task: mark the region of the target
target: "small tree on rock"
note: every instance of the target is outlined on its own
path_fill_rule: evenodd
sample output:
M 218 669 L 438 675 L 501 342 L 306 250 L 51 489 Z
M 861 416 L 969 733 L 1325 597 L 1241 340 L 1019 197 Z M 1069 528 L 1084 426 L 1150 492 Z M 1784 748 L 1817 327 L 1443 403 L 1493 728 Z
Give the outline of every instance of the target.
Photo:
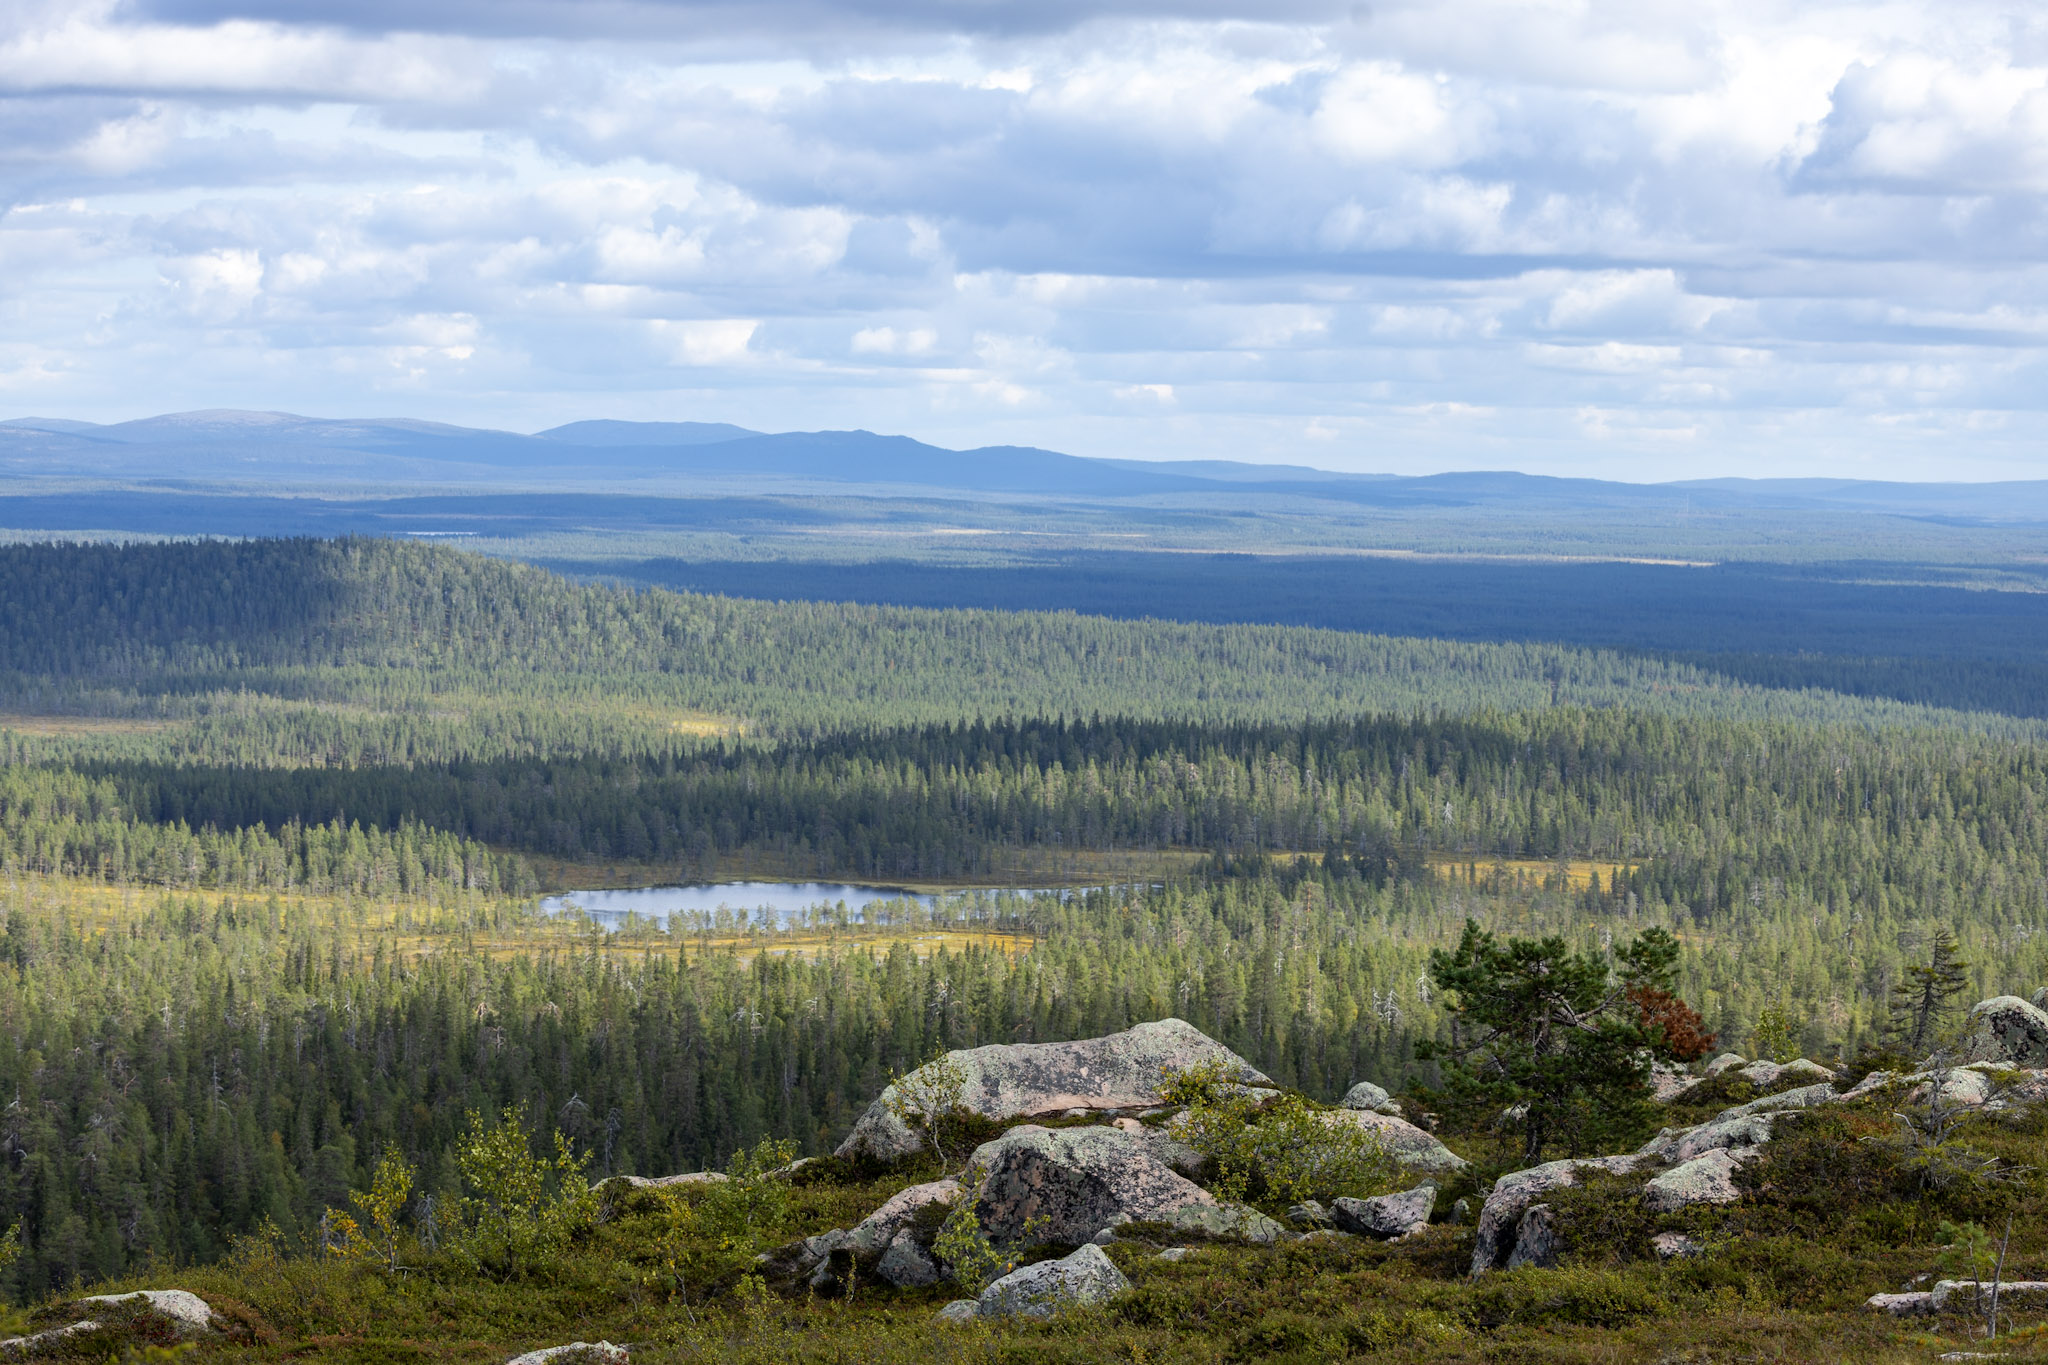
M 1456 950 L 1431 952 L 1429 977 L 1445 993 L 1451 1025 L 1448 1041 L 1423 1044 L 1418 1053 L 1442 1064 L 1446 1108 L 1474 1117 L 1488 1110 L 1503 1111 L 1510 1127 L 1520 1133 L 1523 1164 L 1535 1165 L 1553 1148 L 1573 1155 L 1645 1125 L 1651 1060 L 1703 1052 L 1712 1039 L 1697 1028 L 1697 1014 L 1671 996 L 1679 945 L 1666 931 L 1652 927 L 1618 953 L 1614 966 L 1598 953 L 1573 951 L 1561 938 L 1499 940 L 1469 920 Z

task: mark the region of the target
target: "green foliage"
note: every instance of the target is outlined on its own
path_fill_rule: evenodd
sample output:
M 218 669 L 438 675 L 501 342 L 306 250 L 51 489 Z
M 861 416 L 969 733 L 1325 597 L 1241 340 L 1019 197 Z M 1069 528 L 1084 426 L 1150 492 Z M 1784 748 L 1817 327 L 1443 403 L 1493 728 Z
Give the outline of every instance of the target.
M 962 1065 L 949 1055 L 941 1052 L 906 1074 L 893 1076 L 884 1094 L 888 1111 L 915 1135 L 945 1168 L 949 1163 L 947 1148 L 963 1126 L 966 1073 Z
M 1944 1041 L 1944 1025 L 1962 1004 L 1970 984 L 1969 963 L 1961 959 L 1957 939 L 1946 926 L 1937 927 L 1929 943 L 1927 961 L 1908 966 L 1893 991 L 1889 1039 L 1909 1057 L 1923 1057 Z
M 328 1213 L 332 1229 L 329 1250 L 342 1258 L 378 1264 L 389 1273 L 399 1269 L 401 1218 L 415 1183 L 416 1173 L 398 1152 L 387 1148 L 377 1164 L 369 1191 L 350 1191 L 350 1201 L 369 1223 L 366 1230 L 346 1215 Z
M 1211 1169 L 1210 1185 L 1227 1199 L 1289 1204 L 1308 1199 L 1327 1200 L 1342 1196 L 1365 1197 L 1391 1190 L 1402 1172 L 1375 1132 L 1345 1121 L 1343 1114 L 1314 1105 L 1292 1091 L 1273 1098 L 1234 1084 L 1222 1063 L 1212 1060 L 1169 1074 L 1160 1094 L 1169 1103 L 1186 1107 L 1172 1128 L 1173 1135 L 1199 1153 Z
M 1015 1268 L 1015 1261 L 997 1249 L 983 1231 L 974 1208 L 979 1196 L 979 1185 L 964 1190 L 962 1197 L 953 1204 L 934 1241 L 932 1251 L 951 1279 L 970 1295 L 977 1294 L 995 1280 Z
M 1600 955 L 1573 950 L 1560 938 L 1499 940 L 1469 920 L 1456 950 L 1431 952 L 1430 976 L 1439 989 L 1451 993 L 1449 1041 L 1424 1040 L 1420 1054 L 1441 1059 L 1449 1102 L 1471 1122 L 1484 1109 L 1499 1109 L 1521 1137 L 1522 1165 L 1536 1165 L 1552 1147 L 1571 1155 L 1605 1147 L 1647 1124 L 1647 1057 L 1663 1044 L 1663 1034 L 1647 1030 L 1626 1004 L 1631 987 L 1666 988 L 1674 973 L 1678 947 L 1666 930 L 1652 927 L 1619 953 L 1620 980 Z
M 460 1203 L 464 1235 L 456 1246 L 482 1263 L 508 1267 L 543 1250 L 560 1247 L 595 1215 L 597 1202 L 586 1176 L 591 1154 L 576 1155 L 568 1138 L 558 1131 L 553 1134 L 553 1160 L 534 1155 L 520 1108 L 509 1105 L 492 1125 L 474 1110 L 468 1115 L 468 1131 L 454 1149 L 454 1161 L 469 1192 Z
M 1758 1014 L 1752 1037 L 1751 1047 L 1755 1057 L 1779 1063 L 1787 1063 L 1800 1057 L 1800 1040 L 1804 1031 L 1804 1022 L 1787 1005 L 1781 1003 L 1768 1006 Z
M 698 1216 L 712 1232 L 738 1241 L 756 1239 L 779 1230 L 788 1211 L 790 1187 L 783 1171 L 798 1155 L 798 1144 L 789 1139 L 763 1139 L 750 1149 L 734 1153 L 727 1167 L 727 1180 L 709 1183 L 697 1207 Z

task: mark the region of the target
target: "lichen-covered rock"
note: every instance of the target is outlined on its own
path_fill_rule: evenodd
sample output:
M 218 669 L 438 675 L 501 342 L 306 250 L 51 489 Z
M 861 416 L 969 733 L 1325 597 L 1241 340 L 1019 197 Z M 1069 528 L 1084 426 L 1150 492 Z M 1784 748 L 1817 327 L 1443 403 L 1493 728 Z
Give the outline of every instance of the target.
M 1562 1246 L 1556 1232 L 1554 1213 L 1550 1205 L 1536 1204 L 1529 1207 L 1518 1221 L 1514 1245 L 1504 1268 L 1511 1270 L 1526 1267 L 1551 1268 L 1556 1265 Z
M 726 1173 L 713 1171 L 701 1171 L 657 1177 L 646 1177 L 635 1175 L 621 1177 L 632 1187 L 640 1189 L 657 1189 L 704 1184 L 722 1183 L 731 1179 Z
M 933 1205 L 951 1205 L 961 1198 L 962 1188 L 958 1180 L 946 1179 L 909 1187 L 893 1196 L 849 1231 L 845 1243 L 858 1254 L 878 1252 L 889 1246 L 899 1231 L 911 1222 L 921 1210 Z
M 101 1324 L 95 1320 L 86 1320 L 75 1323 L 23 1336 L 0 1339 L 0 1359 L 23 1360 L 63 1353 L 67 1347 L 75 1352 L 77 1345 L 69 1339 L 101 1330 Z
M 1658 1061 L 1652 1063 L 1650 1077 L 1651 1098 L 1658 1103 L 1668 1103 L 1700 1083 L 1702 1078 L 1689 1073 L 1679 1066 L 1666 1062 Z
M 1363 1199 L 1341 1198 L 1334 1201 L 1331 1210 L 1331 1219 L 1340 1230 L 1385 1240 L 1405 1236 L 1427 1226 L 1438 1189 L 1432 1184 L 1426 1183 L 1405 1191 Z
M 1682 1232 L 1668 1231 L 1652 1236 L 1651 1243 L 1653 1251 L 1659 1261 L 1692 1258 L 1703 1254 L 1704 1246 L 1695 1238 Z
M 1958 1068 L 1935 1073 L 1919 1084 L 1909 1096 L 1909 1102 L 1917 1104 L 1930 1102 L 1952 1107 L 1980 1107 L 1992 1097 L 1991 1078 L 1978 1069 Z
M 1691 1128 L 1664 1130 L 1636 1153 L 1637 1159 L 1652 1159 L 1673 1164 L 1682 1164 L 1708 1151 L 1756 1146 L 1770 1141 L 1776 1116 L 1772 1113 L 1756 1113 L 1714 1120 Z
M 1324 1120 L 1333 1124 L 1349 1124 L 1373 1133 L 1396 1162 L 1406 1169 L 1426 1175 L 1445 1176 L 1464 1170 L 1469 1164 L 1429 1133 L 1399 1117 L 1370 1110 L 1342 1109 L 1324 1112 Z
M 1258 1244 L 1271 1244 L 1289 1235 L 1278 1222 L 1245 1205 L 1231 1204 L 1202 1205 L 1190 1204 L 1174 1210 L 1164 1221 L 1179 1231 L 1198 1233 L 1213 1238 L 1226 1238 Z
M 172 1325 L 181 1337 L 191 1338 L 207 1333 L 214 1328 L 214 1315 L 209 1305 L 197 1295 L 183 1289 L 133 1291 L 126 1294 L 92 1296 L 76 1300 L 75 1305 L 82 1308 L 147 1306 L 148 1311 Z
M 1825 1082 L 1770 1094 L 1724 1110 L 1715 1117 L 1716 1123 L 1739 1119 L 1750 1115 L 1793 1111 L 1831 1102 L 1839 1098 L 1831 1083 Z
M 1146 1124 L 1133 1117 L 1120 1117 L 1112 1121 L 1112 1126 L 1131 1135 L 1149 1147 L 1154 1157 L 1181 1174 L 1194 1179 L 1201 1171 L 1206 1162 L 1199 1152 L 1175 1136 L 1168 1128 Z
M 1743 1149 L 1718 1148 L 1701 1154 L 1652 1178 L 1643 1187 L 1645 1205 L 1655 1212 L 1668 1213 L 1697 1204 L 1724 1204 L 1737 1202 L 1742 1195 L 1733 1178 L 1734 1170 L 1757 1154 L 1754 1147 Z
M 1349 1089 L 1340 1103 L 1344 1109 L 1364 1110 L 1399 1116 L 1400 1112 L 1399 1105 L 1385 1089 L 1371 1082 L 1360 1081 Z
M 934 1321 L 951 1325 L 960 1325 L 973 1322 L 978 1317 L 979 1303 L 973 1299 L 962 1299 L 949 1302 L 935 1314 Z
M 1835 1072 L 1806 1058 L 1798 1058 L 1783 1064 L 1765 1060 L 1751 1062 L 1736 1069 L 1737 1073 L 1753 1085 L 1762 1088 L 1803 1080 L 1808 1082 L 1833 1081 Z
M 1471 1272 L 1474 1276 L 1506 1266 L 1520 1238 L 1518 1229 L 1524 1214 L 1544 1193 L 1576 1184 L 1584 1170 L 1601 1170 L 1623 1175 L 1634 1169 L 1640 1158 L 1632 1156 L 1559 1160 L 1505 1175 L 1496 1182 L 1478 1216 Z
M 1875 1293 L 1865 1301 L 1865 1308 L 1874 1311 L 1882 1311 L 1897 1317 L 1923 1315 L 1934 1311 L 1933 1295 L 1927 1292 Z
M 1322 1229 L 1332 1225 L 1332 1217 L 1329 1209 L 1320 1202 L 1312 1199 L 1291 1206 L 1287 1212 L 1288 1220 L 1298 1227 L 1310 1229 Z
M 1938 1311 L 1957 1308 L 1967 1301 L 1974 1307 L 1979 1296 L 1988 1301 L 1992 1288 L 1991 1284 L 1981 1281 L 1940 1280 L 1934 1285 L 1930 1293 L 1933 1308 Z M 1997 1286 L 2001 1304 L 2012 1303 L 2035 1305 L 2048 1298 L 2048 1281 L 2004 1281 Z
M 946 1059 L 964 1074 L 960 1105 L 978 1115 L 997 1120 L 1084 1111 L 1142 1109 L 1159 1104 L 1166 1074 L 1210 1061 L 1221 1063 L 1227 1075 L 1243 1084 L 1265 1087 L 1273 1083 L 1238 1055 L 1180 1019 L 1167 1018 L 1104 1037 L 1067 1043 L 999 1044 L 948 1053 Z M 864 1155 L 884 1160 L 896 1160 L 921 1150 L 921 1139 L 889 1111 L 897 1087 L 891 1086 L 873 1102 L 836 1153 L 843 1157 Z
M 1190 1206 L 1215 1208 L 1215 1198 L 1159 1161 L 1147 1144 L 1127 1133 L 1108 1127 L 1052 1129 L 1022 1124 L 976 1150 L 968 1166 L 968 1182 L 978 1188 L 973 1210 L 985 1235 L 1000 1243 L 1082 1243 L 1120 1214 L 1137 1221 L 1169 1221 L 1175 1213 Z
M 1728 1070 L 1748 1065 L 1748 1060 L 1739 1055 L 1731 1052 L 1718 1055 L 1709 1062 L 1705 1069 L 1705 1075 L 1709 1077 L 1717 1076 Z
M 528 1352 L 512 1358 L 505 1365 L 625 1365 L 629 1360 L 629 1353 L 626 1347 L 601 1341 L 597 1343 L 577 1342 Z
M 941 1276 L 941 1268 L 928 1250 L 915 1240 L 907 1228 L 895 1233 L 876 1266 L 876 1275 L 898 1288 L 921 1288 L 937 1283 Z
M 2023 1067 L 2041 1067 L 2048 1064 L 2048 1011 L 2016 996 L 2007 995 L 1982 1001 L 1970 1011 L 1962 1051 L 1965 1061 L 2000 1061 Z
M 1128 1288 L 1130 1283 L 1099 1247 L 1089 1244 L 1058 1260 L 1042 1262 L 1019 1269 L 989 1285 L 977 1299 L 977 1316 L 984 1319 L 1011 1317 L 1048 1318 L 1068 1308 L 1101 1302 Z

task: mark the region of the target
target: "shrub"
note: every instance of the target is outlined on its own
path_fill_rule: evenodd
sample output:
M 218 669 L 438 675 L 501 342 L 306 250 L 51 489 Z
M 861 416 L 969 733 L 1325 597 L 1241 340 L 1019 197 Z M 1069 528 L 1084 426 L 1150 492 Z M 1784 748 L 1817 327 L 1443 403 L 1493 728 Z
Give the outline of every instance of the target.
M 1212 1185 L 1227 1198 L 1283 1202 L 1376 1194 L 1395 1187 L 1401 1170 L 1374 1132 L 1350 1124 L 1292 1092 L 1271 1100 L 1232 1082 L 1220 1062 L 1210 1061 L 1170 1075 L 1162 1089 L 1163 1098 L 1186 1108 L 1172 1128 L 1175 1136 L 1198 1152 L 1213 1168 Z

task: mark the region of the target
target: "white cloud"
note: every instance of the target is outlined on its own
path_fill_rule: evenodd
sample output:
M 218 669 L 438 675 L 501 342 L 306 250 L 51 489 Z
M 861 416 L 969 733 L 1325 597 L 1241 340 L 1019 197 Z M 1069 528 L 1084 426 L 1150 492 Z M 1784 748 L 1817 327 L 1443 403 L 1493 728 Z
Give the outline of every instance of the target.
M 0 365 L 10 402 L 86 418 L 210 404 L 354 411 L 390 385 L 422 416 L 503 424 L 658 409 L 685 384 L 696 416 L 783 427 L 873 426 L 975 444 L 1001 439 L 1094 452 L 1289 458 L 1305 438 L 1331 462 L 1569 466 L 1640 450 L 1632 474 L 1914 469 L 1938 433 L 1978 472 L 2048 475 L 2048 49 L 2002 0 L 1652 3 L 1386 0 L 1362 18 L 1346 0 L 1174 0 L 1170 6 L 906 6 L 870 0 L 578 5 L 369 0 L 309 25 L 294 0 L 16 0 L 0 33 Z

